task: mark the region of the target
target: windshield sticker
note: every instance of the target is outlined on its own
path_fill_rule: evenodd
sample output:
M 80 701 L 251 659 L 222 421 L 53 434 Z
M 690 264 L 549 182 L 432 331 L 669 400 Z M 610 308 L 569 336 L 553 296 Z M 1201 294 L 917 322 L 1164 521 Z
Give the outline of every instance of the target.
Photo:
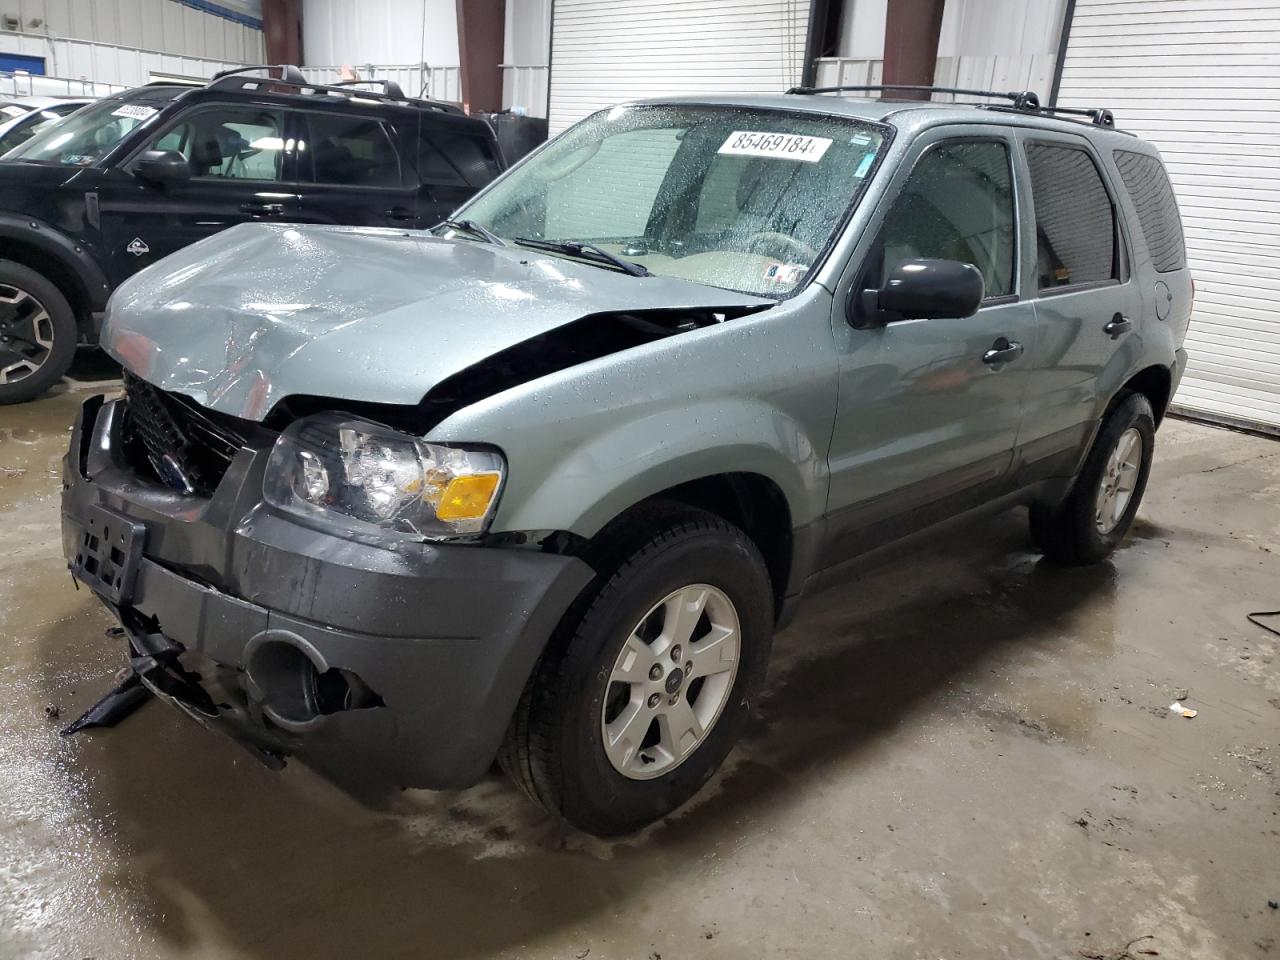
M 719 149 L 720 154 L 776 158 L 812 163 L 818 162 L 833 142 L 830 138 L 791 134 L 750 131 L 733 131 Z
M 788 284 L 795 284 L 802 279 L 808 268 L 806 264 L 790 264 L 772 263 L 765 270 L 764 278 L 769 282 Z
M 131 118 L 144 121 L 158 112 L 155 108 L 133 104 L 127 104 L 115 109 L 112 113 L 113 116 Z
M 869 153 L 864 156 L 860 162 L 854 173 L 854 178 L 863 178 L 869 170 L 873 163 L 875 158 L 875 153 Z
M 28 110 L 18 106 L 9 105 L 0 108 L 0 113 L 10 117 L 19 117 L 24 115 L 28 112 Z

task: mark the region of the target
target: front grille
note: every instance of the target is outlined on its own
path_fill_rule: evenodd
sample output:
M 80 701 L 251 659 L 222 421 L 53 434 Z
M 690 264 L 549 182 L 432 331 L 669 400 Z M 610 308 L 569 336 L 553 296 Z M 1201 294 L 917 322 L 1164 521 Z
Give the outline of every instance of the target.
M 137 469 L 172 488 L 185 492 L 211 495 L 245 441 L 221 416 L 202 409 L 186 397 L 164 391 L 126 372 L 124 376 L 126 406 L 123 424 L 123 435 L 126 458 Z

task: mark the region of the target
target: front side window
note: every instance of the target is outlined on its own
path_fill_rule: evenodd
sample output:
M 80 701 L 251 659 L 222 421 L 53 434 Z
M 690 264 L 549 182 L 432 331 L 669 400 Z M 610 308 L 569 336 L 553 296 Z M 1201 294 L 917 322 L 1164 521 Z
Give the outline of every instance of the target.
M 179 152 L 187 160 L 194 178 L 233 180 L 274 181 L 281 180 L 284 149 L 283 116 L 280 111 L 257 108 L 220 107 L 194 111 L 153 140 L 146 149 Z
M 604 111 L 578 124 L 455 213 L 456 218 L 473 220 L 504 239 L 588 242 L 646 267 L 651 273 L 769 297 L 785 296 L 798 287 L 817 263 L 862 190 L 885 140 L 880 127 L 850 118 L 762 109 L 691 106 L 641 106 Z
M 1037 232 L 1037 265 L 1038 287 L 1042 289 L 1104 282 L 1119 278 L 1119 262 L 1114 208 L 1095 163 L 1089 153 L 1080 148 L 1032 142 L 1027 148 Z
M 303 151 L 310 159 L 314 182 L 350 186 L 399 186 L 401 182 L 399 159 L 387 131 L 378 120 L 365 117 L 350 117 L 327 114 L 315 114 L 308 117 L 309 136 Z
M 1017 252 L 1014 199 L 1008 146 L 1002 142 L 980 141 L 958 141 L 934 146 L 918 161 L 887 214 L 877 242 L 869 257 L 871 273 L 863 286 L 882 287 L 893 270 L 906 260 L 922 258 L 946 259 L 971 264 L 983 274 L 987 299 L 1014 294 Z
M 173 99 L 174 93 L 157 90 L 127 99 L 107 98 L 88 105 L 60 123 L 53 123 L 11 151 L 4 159 L 37 163 L 84 166 L 95 162 L 138 126 L 150 120 Z

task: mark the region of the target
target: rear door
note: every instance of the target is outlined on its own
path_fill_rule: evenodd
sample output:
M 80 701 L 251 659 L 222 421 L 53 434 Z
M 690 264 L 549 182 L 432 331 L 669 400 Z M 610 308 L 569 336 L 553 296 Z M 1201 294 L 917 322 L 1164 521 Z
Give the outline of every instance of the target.
M 833 564 L 1000 495 L 1007 486 L 1028 382 L 1025 352 L 1031 348 L 1035 330 L 1033 307 L 1024 300 L 1019 280 L 1027 246 L 1020 233 L 1017 213 L 1024 201 L 1015 173 L 1013 141 L 1006 133 L 990 126 L 942 127 L 920 135 L 880 205 L 884 219 L 867 233 L 874 239 L 856 253 L 841 288 L 833 327 L 840 356 L 839 400 L 830 453 L 829 540 L 825 561 Z M 898 321 L 867 329 L 853 329 L 845 319 L 845 298 L 859 290 L 881 287 L 887 274 L 903 260 L 937 258 L 973 263 L 983 274 L 987 297 L 972 317 Z
M 1035 267 L 1031 277 L 1038 331 L 1034 348 L 1026 358 L 1035 380 L 1027 396 L 1020 455 L 1020 480 L 1071 475 L 1091 437 L 1110 395 L 1122 383 L 1139 349 L 1138 335 L 1142 306 L 1141 292 L 1131 274 L 1128 240 L 1122 219 L 1117 217 L 1115 191 L 1090 143 L 1081 136 L 1022 129 L 1020 136 L 1030 188 L 1030 214 L 1036 230 Z
M 110 260 L 109 270 L 113 284 L 180 248 L 236 224 L 257 221 L 286 221 L 296 218 L 298 210 L 296 187 L 290 182 L 292 159 L 286 147 L 286 111 L 275 105 L 204 103 L 176 115 L 120 165 L 107 171 L 98 192 L 101 227 Z M 191 171 L 191 179 L 154 185 L 137 176 L 131 168 L 143 152 L 150 150 L 176 151 L 186 159 Z
M 366 111 L 324 112 L 308 110 L 301 114 L 302 128 L 297 146 L 301 188 L 301 220 L 312 223 L 381 226 L 414 226 L 416 181 L 396 146 L 396 131 L 380 113 Z

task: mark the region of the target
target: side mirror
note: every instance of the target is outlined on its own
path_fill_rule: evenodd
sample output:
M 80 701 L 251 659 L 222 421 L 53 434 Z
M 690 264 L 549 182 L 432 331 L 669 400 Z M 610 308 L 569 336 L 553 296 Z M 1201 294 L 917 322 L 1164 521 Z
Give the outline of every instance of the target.
M 178 151 L 149 150 L 143 153 L 132 165 L 132 172 L 140 178 L 152 183 L 161 184 L 188 180 L 191 176 L 191 169 L 185 157 Z
M 982 275 L 973 265 L 951 260 L 921 258 L 902 261 L 891 273 L 882 289 L 853 290 L 849 306 L 849 322 L 856 328 L 869 328 L 904 319 L 958 318 L 972 316 L 978 309 L 985 295 L 985 285 Z

